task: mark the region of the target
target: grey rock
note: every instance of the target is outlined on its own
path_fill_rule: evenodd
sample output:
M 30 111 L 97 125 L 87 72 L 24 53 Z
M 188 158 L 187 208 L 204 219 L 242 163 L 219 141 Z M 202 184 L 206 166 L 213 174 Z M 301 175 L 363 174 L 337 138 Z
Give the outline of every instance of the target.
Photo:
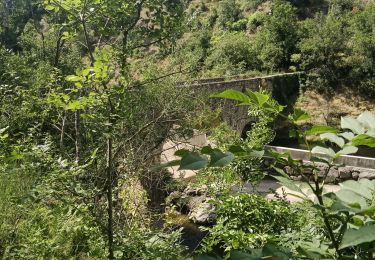
M 325 180 L 326 183 L 334 183 L 338 182 L 339 178 L 339 172 L 337 168 L 332 168 L 329 172 Z
M 367 179 L 371 180 L 375 179 L 375 171 L 372 171 L 368 170 L 370 171 L 365 171 L 360 173 L 359 175 L 359 179 Z
M 189 196 L 199 196 L 203 194 L 204 193 L 204 189 L 200 188 L 194 188 L 188 187 L 184 190 L 183 194 L 184 193 Z
M 339 169 L 338 167 L 339 177 L 342 180 L 347 180 L 352 178 L 352 173 L 354 172 L 353 167 L 340 167 Z
M 360 173 L 356 171 L 354 172 L 352 172 L 352 179 L 357 180 L 358 180 Z
M 208 225 L 214 223 L 216 219 L 215 207 L 211 204 L 207 202 L 205 202 L 200 204 L 196 207 L 191 210 L 189 214 L 189 219 L 193 220 L 195 223 L 203 225 Z

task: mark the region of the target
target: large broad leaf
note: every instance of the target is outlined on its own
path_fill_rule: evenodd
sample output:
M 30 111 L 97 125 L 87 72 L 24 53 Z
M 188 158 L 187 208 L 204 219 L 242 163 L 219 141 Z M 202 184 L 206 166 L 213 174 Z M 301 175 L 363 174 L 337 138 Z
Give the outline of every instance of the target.
M 203 168 L 207 166 L 208 162 L 207 158 L 202 156 L 199 154 L 195 152 L 191 152 L 186 154 L 182 157 L 180 166 L 179 170 L 198 170 Z
M 358 229 L 350 229 L 345 232 L 340 246 L 340 249 L 358 245 L 369 242 L 375 241 L 375 225 L 370 225 L 372 226 L 365 226 L 361 227 Z
M 310 116 L 307 114 L 308 113 L 300 109 L 296 108 L 296 110 L 295 108 L 293 114 L 289 116 L 289 118 L 292 122 L 296 123 L 304 121 L 310 119 Z
M 337 198 L 343 202 L 351 206 L 355 207 L 359 207 L 362 209 L 367 208 L 368 205 L 367 204 L 366 199 L 359 195 L 355 192 L 350 190 L 342 189 L 337 192 L 336 193 Z
M 368 188 L 373 191 L 375 191 L 375 180 L 371 180 L 363 178 L 364 179 L 359 180 L 358 182 L 362 185 L 366 186 Z
M 331 148 L 325 148 L 320 146 L 316 146 L 310 151 L 314 154 L 322 154 L 333 158 L 336 155 L 333 149 Z
M 359 121 L 353 118 L 349 117 L 341 117 L 341 128 L 344 129 L 349 129 L 353 132 L 357 134 L 363 134 L 365 130 L 364 128 Z
M 345 146 L 343 149 L 337 152 L 337 155 L 341 155 L 354 154 L 358 151 L 358 148 L 354 146 Z
M 345 133 L 340 133 L 339 136 L 341 136 L 350 141 L 351 140 L 356 136 L 351 132 L 343 132 Z
M 375 115 L 368 111 L 364 112 L 358 116 L 357 120 L 363 124 L 366 128 L 371 129 L 375 129 Z
M 251 102 L 250 97 L 241 92 L 236 90 L 230 89 L 229 89 L 219 93 L 210 95 L 210 97 L 223 98 L 237 101 L 241 103 L 242 104 L 250 104 Z
M 361 145 L 370 147 L 374 148 L 375 146 L 375 138 L 371 136 L 364 134 L 362 134 L 357 136 L 353 139 L 352 140 L 352 145 L 357 146 L 361 146 Z
M 349 180 L 342 183 L 340 183 L 340 185 L 343 189 L 352 191 L 358 194 L 367 199 L 372 200 L 373 197 L 372 192 L 367 186 L 359 182 L 353 180 Z
M 176 156 L 182 157 L 188 153 L 190 153 L 190 151 L 186 149 L 179 149 L 181 150 L 177 150 L 174 154 Z
M 336 143 L 338 146 L 343 147 L 345 143 L 344 139 L 340 137 L 333 133 L 323 133 L 325 134 L 321 134 L 320 137 L 323 140 L 327 140 L 333 143 Z
M 242 147 L 238 145 L 234 145 L 230 146 L 229 150 L 228 148 L 229 152 L 230 152 L 238 156 L 242 156 L 246 155 L 247 152 Z
M 74 75 L 70 75 L 65 78 L 67 81 L 73 82 L 77 82 L 82 80 L 82 77 Z
M 317 126 L 314 126 L 310 129 L 305 132 L 305 134 L 309 136 L 310 135 L 316 135 L 326 133 L 337 133 L 338 131 L 337 129 L 329 126 L 319 125 L 315 125 Z
M 272 176 L 279 181 L 279 183 L 291 190 L 299 193 L 307 197 L 307 195 L 303 192 L 301 188 L 295 184 L 295 182 L 287 178 L 280 176 Z M 293 195 L 295 194 L 290 194 Z M 297 196 L 300 197 L 302 196 Z
M 218 150 L 214 150 L 210 155 L 211 156 L 210 167 L 223 167 L 230 164 L 233 160 L 235 155 L 230 152 L 228 152 L 224 153 Z
M 269 95 L 263 94 L 259 92 L 256 92 L 254 93 L 257 99 L 257 104 L 262 107 L 269 99 Z

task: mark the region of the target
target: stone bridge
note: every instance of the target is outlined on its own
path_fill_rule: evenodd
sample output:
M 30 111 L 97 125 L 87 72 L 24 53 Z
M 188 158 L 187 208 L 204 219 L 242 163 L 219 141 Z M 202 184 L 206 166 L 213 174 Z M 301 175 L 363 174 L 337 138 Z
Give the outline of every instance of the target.
M 180 83 L 181 85 L 189 87 L 197 94 L 208 94 L 220 92 L 229 89 L 234 89 L 245 93 L 247 88 L 254 91 L 262 89 L 272 93 L 272 97 L 282 105 L 287 106 L 286 111 L 291 110 L 298 97 L 300 88 L 300 83 L 304 76 L 304 72 L 296 72 L 294 73 L 286 73 L 267 76 L 244 79 L 236 79 L 216 78 L 206 79 L 189 82 Z M 248 114 L 246 106 L 236 106 L 234 101 L 223 99 L 210 99 L 210 103 L 213 109 L 221 109 L 222 113 L 221 114 L 223 120 L 242 135 L 246 133 L 250 128 L 253 121 L 254 121 Z

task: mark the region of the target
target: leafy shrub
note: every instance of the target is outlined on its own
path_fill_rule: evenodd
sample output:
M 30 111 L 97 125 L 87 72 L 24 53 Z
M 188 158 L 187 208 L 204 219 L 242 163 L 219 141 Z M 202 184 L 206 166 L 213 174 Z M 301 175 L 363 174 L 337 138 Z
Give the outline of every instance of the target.
M 125 235 L 120 237 L 121 245 L 115 252 L 116 259 L 137 259 L 152 260 L 156 259 L 175 260 L 180 260 L 184 259 L 182 256 L 185 249 L 181 244 L 181 234 L 179 230 L 171 232 L 164 232 L 152 231 L 148 229 L 144 229 L 137 227 L 131 227 L 125 231 Z
M 345 73 L 345 63 L 344 61 L 346 49 L 346 43 L 348 38 L 347 29 L 344 21 L 344 17 L 340 17 L 330 14 L 327 16 L 319 16 L 314 19 L 308 20 L 304 23 L 302 31 L 302 39 L 298 45 L 301 55 L 301 69 L 307 71 L 313 78 L 313 86 L 319 89 L 333 89 L 338 86 L 340 80 Z
M 286 3 L 282 1 L 277 1 L 273 4 L 271 13 L 266 19 L 265 17 L 264 25 L 256 36 L 255 44 L 256 52 L 262 63 L 262 68 L 273 72 L 279 68 L 288 68 L 290 61 L 290 55 L 294 52 L 298 38 L 297 37 L 297 21 L 296 10 L 290 3 Z
M 217 208 L 217 224 L 213 227 L 208 229 L 210 233 L 208 237 L 204 240 L 203 251 L 209 252 L 215 249 L 213 248 L 220 247 L 227 254 L 234 249 L 241 249 L 245 250 L 251 247 L 258 247 L 273 239 L 289 226 L 290 220 L 290 209 L 287 203 L 282 201 L 270 201 L 261 196 L 253 194 L 240 193 L 240 194 L 225 196 L 216 200 L 214 203 Z
M 238 20 L 242 18 L 242 13 L 240 8 L 236 1 L 237 0 L 224 0 L 219 3 L 219 6 L 217 14 L 218 15 L 217 19 L 217 23 L 220 27 L 225 29 L 229 29 L 233 23 L 237 22 Z
M 250 40 L 245 33 L 241 32 L 228 32 L 217 37 L 212 40 L 212 46 L 208 57 L 205 62 L 205 67 L 210 70 L 212 75 L 227 75 L 240 74 L 250 69 L 256 68 L 257 61 L 256 56 L 253 52 L 252 47 Z

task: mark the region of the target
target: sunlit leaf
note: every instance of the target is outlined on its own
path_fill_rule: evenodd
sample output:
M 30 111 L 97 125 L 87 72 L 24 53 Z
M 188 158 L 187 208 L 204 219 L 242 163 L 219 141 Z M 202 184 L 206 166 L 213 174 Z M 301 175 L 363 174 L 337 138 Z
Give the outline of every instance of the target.
M 349 141 L 353 139 L 355 136 L 352 132 L 343 132 L 345 133 L 340 133 L 339 136 L 341 136 L 345 138 L 345 139 Z
M 237 101 L 243 104 L 250 104 L 250 99 L 248 96 L 241 92 L 236 90 L 230 89 L 229 89 L 219 93 L 210 95 L 210 97 L 219 98 L 223 98 Z
M 312 135 L 316 135 L 326 133 L 337 133 L 338 131 L 337 129 L 329 126 L 321 125 L 318 125 L 314 126 L 310 129 L 305 132 L 305 133 L 307 136 Z
M 352 139 L 351 143 L 355 146 L 366 146 L 374 148 L 375 146 L 375 137 L 370 136 L 365 134 L 361 134 Z
M 77 82 L 82 80 L 82 78 L 78 76 L 74 75 L 70 75 L 65 78 L 67 81 L 73 82 Z
M 370 200 L 373 198 L 372 191 L 367 187 L 359 182 L 353 180 L 349 180 L 342 183 L 340 183 L 340 185 L 342 188 L 343 189 L 349 190 L 365 198 Z
M 295 108 L 293 114 L 289 116 L 289 118 L 292 122 L 296 123 L 308 120 L 309 118 L 310 120 L 310 116 L 307 114 L 308 113 L 300 109 L 296 108 L 296 110 Z
M 344 139 L 340 137 L 333 133 L 323 133 L 325 134 L 320 134 L 320 138 L 323 140 L 327 140 L 333 143 L 336 143 L 338 146 L 343 147 L 345 143 Z
M 350 229 L 345 232 L 343 236 L 340 248 L 341 249 L 362 244 L 364 243 L 371 242 L 375 241 L 375 225 L 371 225 L 369 226 L 363 226 L 358 229 Z
M 363 125 L 369 129 L 375 129 L 375 115 L 372 113 L 368 111 L 366 111 L 361 114 L 361 115 L 358 116 L 357 120 L 363 124 Z
M 347 145 L 349 146 L 344 146 L 343 149 L 337 152 L 337 155 L 341 155 L 354 154 L 358 151 L 358 147 Z
M 335 153 L 333 149 L 331 148 L 325 148 L 320 146 L 316 146 L 310 151 L 314 154 L 322 154 L 326 155 L 330 157 L 335 157 L 336 154 Z
M 349 129 L 353 132 L 357 134 L 363 134 L 365 130 L 364 128 L 359 121 L 353 118 L 349 117 L 341 117 L 341 128 L 344 129 Z

